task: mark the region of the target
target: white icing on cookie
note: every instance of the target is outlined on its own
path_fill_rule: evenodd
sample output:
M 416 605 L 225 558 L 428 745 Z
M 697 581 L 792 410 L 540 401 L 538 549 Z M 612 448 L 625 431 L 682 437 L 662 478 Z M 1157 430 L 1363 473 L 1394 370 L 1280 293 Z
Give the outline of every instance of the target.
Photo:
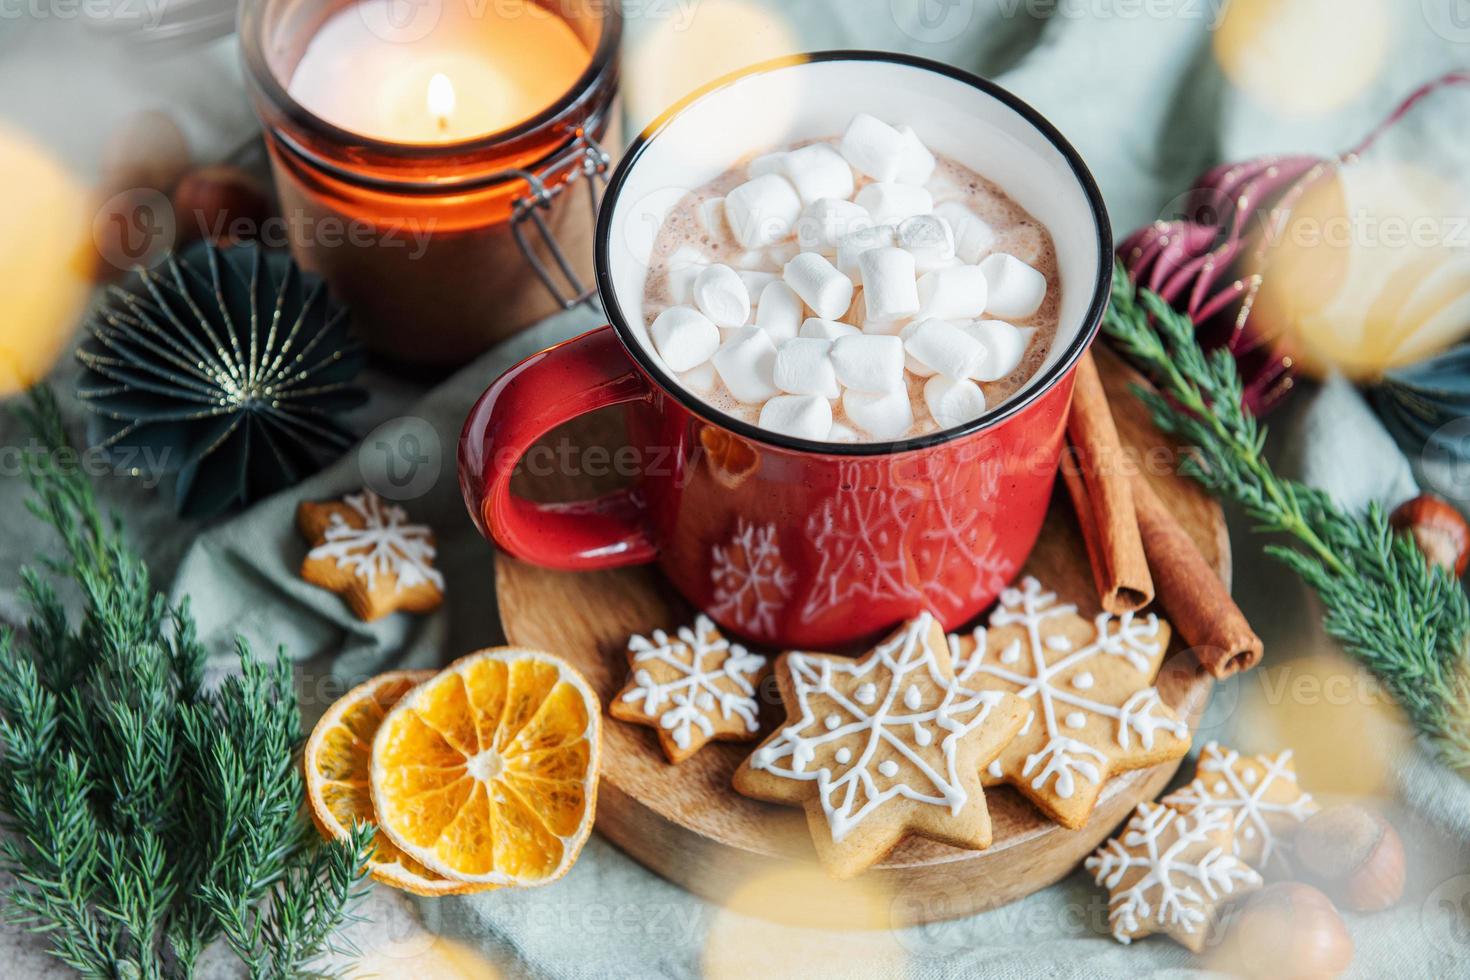
M 1021 659 L 1022 642 L 1014 642 L 997 658 L 1001 663 L 987 662 L 986 628 L 974 630 L 975 648 L 962 663 L 959 658 L 958 637 L 950 637 L 960 679 L 965 682 L 982 673 L 1018 686 L 1018 695 L 1033 702 L 1033 713 L 1023 733 L 1039 715 L 1050 740 L 1041 750 L 1025 758 L 1021 775 L 1030 776 L 1032 789 L 1041 790 L 1054 778 L 1056 795 L 1065 800 L 1075 795 L 1078 779 L 1098 786 L 1107 770 L 1107 758 L 1100 751 L 1067 735 L 1063 729 L 1085 728 L 1088 714 L 1116 720 L 1115 738 L 1120 748 L 1129 749 L 1135 737 L 1145 749 L 1152 748 L 1159 731 L 1187 738 L 1187 723 L 1171 715 L 1152 685 L 1136 691 L 1121 708 L 1076 693 L 1094 688 L 1097 674 L 1115 671 L 1119 665 L 1143 675 L 1152 669 L 1153 659 L 1160 653 L 1160 625 L 1156 616 L 1135 617 L 1130 613 L 1115 618 L 1101 612 L 1094 620 L 1094 640 L 1077 648 L 1061 636 L 1042 636 L 1047 620 L 1075 615 L 1075 605 L 1057 603 L 1055 594 L 1044 591 L 1037 579 L 1027 576 L 1018 588 L 1005 589 L 990 622 L 990 629 L 1017 624 L 1025 629 L 1029 665 L 1014 670 L 1009 665 Z M 1045 651 L 1072 651 L 1048 665 Z M 1075 709 L 1059 719 L 1059 707 Z
M 1261 857 L 1253 863 L 1263 869 L 1270 868 L 1273 862 L 1279 862 L 1282 870 L 1288 870 L 1286 843 L 1272 825 L 1271 816 L 1291 818 L 1284 826 L 1292 827 L 1304 820 L 1318 808 L 1311 795 L 1299 788 L 1296 774 L 1291 765 L 1293 751 L 1285 750 L 1273 756 L 1244 757 L 1212 740 L 1201 749 L 1196 780 L 1163 799 L 1165 804 L 1192 811 L 1218 808 L 1231 813 L 1237 834 L 1236 853 L 1240 853 L 1240 841 L 1261 840 Z M 1289 786 L 1292 797 L 1289 802 L 1276 802 L 1265 798 L 1275 789 Z
M 725 720 L 738 716 L 749 733 L 759 731 L 759 705 L 755 697 L 754 680 L 767 661 L 718 635 L 711 620 L 701 613 L 692 628 L 680 627 L 675 640 L 661 630 L 654 631 L 652 641 L 636 635 L 628 643 L 633 655 L 632 685 L 621 695 L 624 702 L 641 702 L 641 710 L 659 723 L 681 749 L 689 748 L 696 727 L 708 738 L 714 735 L 712 717 L 716 709 Z M 670 666 L 679 674 L 674 680 L 659 684 L 643 663 L 654 661 Z
M 982 725 L 1004 693 L 970 691 L 941 672 L 939 662 L 926 642 L 934 620 L 925 612 L 860 660 L 793 652 L 786 656 L 800 717 L 751 758 L 750 767 L 790 779 L 818 781 L 818 796 L 834 840 L 840 842 L 870 814 L 894 797 L 942 807 L 957 815 L 969 799 L 956 767 L 961 738 Z M 832 755 L 839 769 L 823 765 L 808 769 L 822 745 L 858 738 L 863 742 L 855 757 L 845 744 Z M 900 771 L 896 761 L 878 757 L 889 752 L 898 754 L 920 778 L 914 785 L 900 780 L 880 789 L 872 772 L 891 777 Z M 827 729 L 814 712 L 818 703 L 825 712 L 834 703 L 845 720 L 837 729 Z M 909 690 L 918 691 L 918 706 L 909 707 Z M 925 692 L 913 681 L 921 677 L 934 689 Z M 929 736 L 925 741 L 914 735 L 921 730 Z
M 1200 811 L 1190 818 L 1168 807 L 1146 803 L 1139 806 L 1123 832 L 1086 859 L 1083 866 L 1094 873 L 1097 884 L 1111 891 L 1109 918 L 1115 939 L 1128 945 L 1145 923 L 1193 933 L 1209 926 L 1212 905 L 1239 887 L 1259 887 L 1261 876 L 1223 848 L 1208 846 L 1213 836 L 1225 826 L 1228 819 L 1224 811 Z M 1125 889 L 1118 889 L 1125 877 L 1141 868 L 1144 872 Z M 1195 862 L 1186 857 L 1188 850 L 1206 850 Z
M 336 559 L 337 567 L 349 570 L 355 577 L 364 579 L 369 590 L 375 588 L 378 575 L 393 575 L 399 591 L 428 583 L 441 590 L 445 587 L 442 574 L 431 565 L 437 551 L 431 540 L 432 532 L 426 525 L 408 523 L 407 513 L 399 506 L 385 503 L 370 489 L 358 494 L 347 494 L 342 502 L 361 518 L 363 527 L 355 527 L 340 513 L 332 513 L 321 544 L 308 551 L 308 559 Z

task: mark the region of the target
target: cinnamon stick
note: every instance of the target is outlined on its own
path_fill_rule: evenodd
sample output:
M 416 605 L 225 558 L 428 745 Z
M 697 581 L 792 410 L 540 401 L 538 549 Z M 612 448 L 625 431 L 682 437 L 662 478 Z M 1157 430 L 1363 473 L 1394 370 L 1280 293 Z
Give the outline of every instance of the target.
M 1253 631 L 1214 569 L 1209 565 L 1181 524 L 1141 475 L 1132 480 L 1133 494 L 1143 543 L 1158 592 L 1159 602 L 1174 628 L 1195 651 L 1203 667 L 1216 678 L 1224 678 L 1256 666 L 1263 654 L 1263 643 Z
M 1154 597 L 1154 585 L 1143 549 L 1128 475 L 1123 471 L 1121 443 L 1098 371 L 1090 351 L 1079 361 L 1067 431 L 1073 454 L 1063 458 L 1062 473 L 1076 510 L 1103 610 L 1115 614 L 1136 611 L 1148 605 Z

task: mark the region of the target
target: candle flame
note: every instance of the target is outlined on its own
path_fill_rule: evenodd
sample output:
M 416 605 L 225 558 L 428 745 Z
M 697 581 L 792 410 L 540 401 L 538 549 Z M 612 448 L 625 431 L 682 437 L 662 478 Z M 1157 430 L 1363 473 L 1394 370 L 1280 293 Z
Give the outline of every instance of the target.
M 448 76 L 442 73 L 435 73 L 430 80 L 427 92 L 427 104 L 430 114 L 437 118 L 441 127 L 447 124 L 448 117 L 453 114 L 456 102 L 454 86 Z

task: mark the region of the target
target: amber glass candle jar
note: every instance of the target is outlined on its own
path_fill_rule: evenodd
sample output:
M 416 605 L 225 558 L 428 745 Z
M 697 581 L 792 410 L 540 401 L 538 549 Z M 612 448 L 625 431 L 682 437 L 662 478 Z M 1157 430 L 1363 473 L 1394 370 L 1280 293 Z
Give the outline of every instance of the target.
M 372 350 L 408 365 L 456 366 L 509 334 L 593 295 L 592 238 L 602 179 L 618 140 L 616 114 L 621 13 L 615 0 L 426 0 L 244 0 L 239 29 L 252 101 L 262 121 L 292 252 L 303 267 L 318 272 L 351 310 L 363 338 Z

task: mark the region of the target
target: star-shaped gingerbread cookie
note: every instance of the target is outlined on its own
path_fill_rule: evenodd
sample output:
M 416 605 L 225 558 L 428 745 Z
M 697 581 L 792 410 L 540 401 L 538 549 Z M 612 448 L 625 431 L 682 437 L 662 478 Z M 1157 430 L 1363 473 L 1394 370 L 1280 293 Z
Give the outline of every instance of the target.
M 662 630 L 655 630 L 651 640 L 637 635 L 629 640 L 630 673 L 625 687 L 609 705 L 609 711 L 616 719 L 655 727 L 665 756 L 675 765 L 687 759 L 712 740 L 753 741 L 760 735 L 758 687 L 768 668 L 768 660 L 723 637 L 709 618 L 701 613 L 692 628 L 682 626 L 673 638 Z
M 873 865 L 910 833 L 965 848 L 982 849 L 991 844 L 991 826 L 979 774 L 1025 723 L 1027 706 L 1012 694 L 971 691 L 956 681 L 942 627 L 928 612 L 905 624 L 861 659 L 789 651 L 777 661 L 776 676 L 787 715 L 786 724 L 762 744 L 735 773 L 734 786 L 742 794 L 771 802 L 804 806 L 820 863 L 836 878 L 852 877 Z
M 1109 920 L 1114 938 L 1125 944 L 1149 934 L 1164 933 L 1197 954 L 1203 949 L 1220 907 L 1227 901 L 1259 889 L 1263 883 L 1260 875 L 1232 854 L 1233 827 L 1227 812 L 1209 809 L 1190 816 L 1156 803 L 1141 803 L 1120 835 L 1111 839 L 1085 860 L 1084 866 L 1110 894 Z
M 427 526 L 409 523 L 407 513 L 398 505 L 388 504 L 372 491 L 365 489 L 336 501 L 300 503 L 297 514 L 298 528 L 311 546 L 300 569 L 304 580 L 340 594 L 359 618 L 369 622 L 398 610 L 420 613 L 432 611 L 443 602 L 444 578 L 432 564 L 436 553 L 433 535 Z
M 1190 814 L 1202 809 L 1222 808 L 1230 813 L 1235 831 L 1234 854 L 1248 864 L 1271 875 L 1286 876 L 1291 872 L 1287 852 L 1299 826 L 1319 808 L 1311 796 L 1299 786 L 1290 749 L 1273 755 L 1243 756 L 1212 741 L 1203 746 L 1194 781 L 1163 798 L 1162 803 Z
M 1011 783 L 1061 825 L 1075 830 L 1085 824 L 1110 774 L 1147 767 L 1186 755 L 1190 744 L 1189 728 L 1162 700 L 1153 684 L 1168 645 L 1169 627 L 1152 615 L 1114 617 L 1104 613 L 1089 621 L 1077 614 L 1076 606 L 1061 603 L 1034 578 L 1026 577 L 1018 587 L 1005 590 L 988 626 L 950 640 L 959 681 L 974 689 L 1016 692 L 1034 711 L 1024 730 L 986 770 L 985 784 Z

